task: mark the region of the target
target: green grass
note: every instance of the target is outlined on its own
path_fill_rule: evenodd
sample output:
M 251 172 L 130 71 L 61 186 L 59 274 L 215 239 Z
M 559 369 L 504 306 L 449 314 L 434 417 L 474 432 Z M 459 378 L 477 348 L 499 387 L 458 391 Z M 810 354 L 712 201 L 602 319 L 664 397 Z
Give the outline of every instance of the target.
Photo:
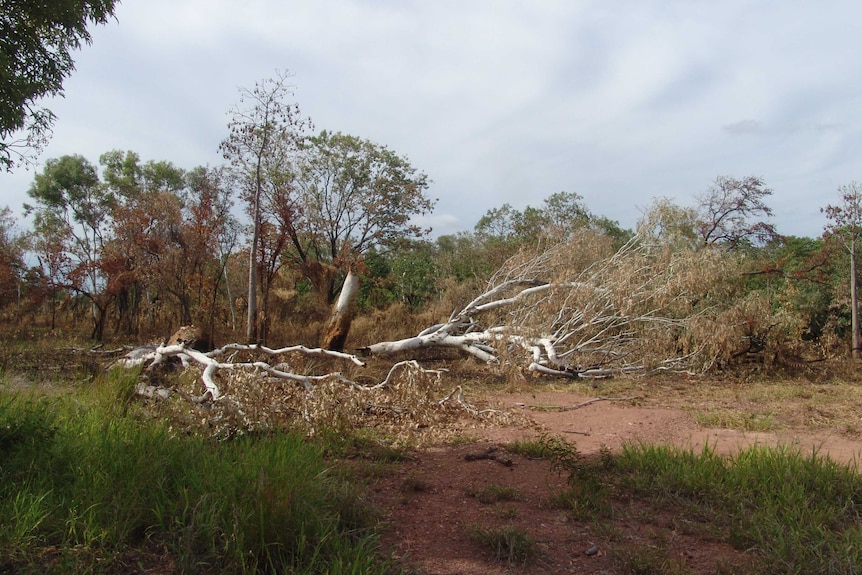
M 478 544 L 489 551 L 497 561 L 526 564 L 536 555 L 537 546 L 535 540 L 524 530 L 516 527 L 488 528 L 477 526 L 469 526 L 468 535 L 471 541 Z
M 48 397 L 0 392 L 0 572 L 121 572 L 132 550 L 155 549 L 153 556 L 168 555 L 178 572 L 235 573 L 285 572 L 296 573 L 384 573 L 386 568 L 376 555 L 375 516 L 348 478 L 332 473 L 321 446 L 293 433 L 275 433 L 262 437 L 223 441 L 172 432 L 166 424 L 129 414 L 128 392 L 136 373 L 109 377 L 76 394 Z
M 557 437 L 542 435 L 538 439 L 522 440 L 509 443 L 506 447 L 507 451 L 533 459 L 543 459 L 552 461 L 556 466 L 568 469 L 576 465 L 579 458 L 575 445 Z
M 569 489 L 558 499 L 568 504 L 576 516 L 585 517 L 585 501 L 613 506 L 613 510 L 598 508 L 590 510 L 595 521 L 614 514 L 618 520 L 632 500 L 644 502 L 658 514 L 671 514 L 702 522 L 703 536 L 722 539 L 774 574 L 816 573 L 823 574 L 852 574 L 862 562 L 862 479 L 854 469 L 813 453 L 806 455 L 789 448 L 751 447 L 732 457 L 723 457 L 707 446 L 699 453 L 665 446 L 627 445 L 619 455 L 595 465 L 581 465 L 572 472 Z M 615 556 L 625 564 L 644 564 L 632 572 L 651 572 L 647 564 L 654 566 L 665 559 L 632 552 L 631 546 L 617 545 Z

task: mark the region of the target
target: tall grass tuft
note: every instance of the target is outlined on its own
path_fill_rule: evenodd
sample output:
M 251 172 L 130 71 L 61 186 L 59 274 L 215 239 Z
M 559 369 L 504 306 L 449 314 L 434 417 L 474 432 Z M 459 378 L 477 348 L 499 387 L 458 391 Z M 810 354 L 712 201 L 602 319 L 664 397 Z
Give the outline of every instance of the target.
M 88 399 L 78 395 L 50 399 L 0 395 L 0 558 L 0 572 L 23 570 L 90 572 L 108 571 L 130 549 L 155 546 L 168 555 L 178 572 L 258 573 L 263 572 L 317 573 L 384 572 L 384 567 L 375 555 L 374 517 L 351 486 L 328 470 L 320 447 L 293 433 L 277 433 L 261 438 L 244 438 L 225 442 L 189 435 L 177 435 L 164 423 L 131 417 L 123 406 L 126 390 L 117 380 L 113 400 L 103 387 Z M 63 561 L 46 561 L 48 550 L 63 555 Z

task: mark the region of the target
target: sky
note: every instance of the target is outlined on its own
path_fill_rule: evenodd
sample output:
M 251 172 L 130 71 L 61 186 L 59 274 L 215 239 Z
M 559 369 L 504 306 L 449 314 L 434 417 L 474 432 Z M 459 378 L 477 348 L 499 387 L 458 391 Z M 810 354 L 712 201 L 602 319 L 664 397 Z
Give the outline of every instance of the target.
M 848 0 L 303 0 L 122 0 L 110 24 L 92 28 L 93 43 L 74 53 L 76 69 L 64 84 L 65 97 L 44 101 L 58 117 L 52 140 L 38 162 L 68 154 L 81 154 L 96 165 L 101 154 L 114 149 L 137 151 L 142 160 L 167 160 L 184 169 L 223 163 L 217 147 L 226 136 L 230 109 L 238 103 L 240 90 L 283 71 L 291 73 L 295 101 L 318 130 L 340 131 L 383 145 L 405 157 L 431 180 L 429 195 L 438 200 L 433 214 L 423 220 L 438 235 L 472 230 L 483 213 L 507 203 L 517 209 L 541 206 L 544 199 L 559 191 L 578 193 L 590 211 L 632 229 L 654 198 L 665 197 L 690 207 L 718 176 L 760 176 L 774 193 L 768 200 L 779 234 L 818 237 L 827 223 L 821 207 L 840 202 L 839 187 L 862 177 L 862 1 Z M 0 172 L 0 203 L 20 213 L 35 171 Z

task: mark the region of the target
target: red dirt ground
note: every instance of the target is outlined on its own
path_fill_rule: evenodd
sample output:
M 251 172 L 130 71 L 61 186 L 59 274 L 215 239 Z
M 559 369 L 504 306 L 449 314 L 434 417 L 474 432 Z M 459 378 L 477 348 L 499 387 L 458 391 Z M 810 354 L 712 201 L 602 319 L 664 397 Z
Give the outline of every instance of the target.
M 580 455 L 598 455 L 601 449 L 617 450 L 626 442 L 663 443 L 700 450 L 706 442 L 720 453 L 731 453 L 751 444 L 794 445 L 806 451 L 814 449 L 839 461 L 852 462 L 862 451 L 862 441 L 846 434 L 787 428 L 775 433 L 747 432 L 729 429 L 706 429 L 698 426 L 691 415 L 682 410 L 633 405 L 629 402 L 601 401 L 566 411 L 536 410 L 529 406 L 573 406 L 592 398 L 568 393 L 547 392 L 532 394 L 503 394 L 494 398 L 502 408 L 522 409 L 539 427 L 498 427 L 480 431 L 476 443 L 417 451 L 412 459 L 376 482 L 371 499 L 383 509 L 387 525 L 382 546 L 406 570 L 417 575 L 571 573 L 752 573 L 757 571 L 751 558 L 720 540 L 705 537 L 702 529 L 687 529 L 688 518 L 640 507 L 632 501 L 624 513 L 608 522 L 572 519 L 571 514 L 551 505 L 551 497 L 565 486 L 567 476 L 552 470 L 548 461 L 530 459 L 506 451 L 505 446 L 512 441 L 540 436 L 562 437 L 575 444 Z M 493 550 L 474 541 L 470 535 L 480 528 L 526 531 L 535 543 L 535 556 L 529 560 L 512 562 L 495 558 Z M 483 503 L 479 494 L 488 486 L 509 488 L 517 499 Z M 474 456 L 493 448 L 497 459 L 479 459 Z M 651 570 L 636 570 L 648 558 L 653 557 Z

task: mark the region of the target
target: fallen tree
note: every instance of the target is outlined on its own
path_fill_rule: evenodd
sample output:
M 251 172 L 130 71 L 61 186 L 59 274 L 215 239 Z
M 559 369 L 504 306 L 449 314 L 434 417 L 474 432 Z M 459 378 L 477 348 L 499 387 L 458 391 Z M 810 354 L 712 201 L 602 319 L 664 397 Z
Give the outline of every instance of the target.
M 522 251 L 509 260 L 488 282 L 486 290 L 444 321 L 409 338 L 372 344 L 360 350 L 363 354 L 386 356 L 425 348 L 442 347 L 458 349 L 484 362 L 509 362 L 533 372 L 576 378 L 592 378 L 632 372 L 671 371 L 691 372 L 710 362 L 689 329 L 691 321 L 710 308 L 709 293 L 719 287 L 723 264 L 717 252 L 673 252 L 634 237 L 613 255 L 579 267 L 583 238 L 573 238 L 536 252 Z
M 379 382 L 368 383 L 368 375 L 356 376 L 370 357 L 388 357 L 434 347 L 457 349 L 484 362 L 508 365 L 533 373 L 572 378 L 598 378 L 627 373 L 680 372 L 692 373 L 710 368 L 739 333 L 738 324 L 750 325 L 754 301 L 733 305 L 733 264 L 719 250 L 673 251 L 635 237 L 615 252 L 596 258 L 601 237 L 584 234 L 533 252 L 524 250 L 510 259 L 488 282 L 484 291 L 442 322 L 406 339 L 374 343 L 353 354 L 298 345 L 276 349 L 258 345 L 229 344 L 209 352 L 195 350 L 187 338 L 137 351 L 120 361 L 127 365 L 144 365 L 138 393 L 148 397 L 169 397 L 175 390 L 159 385 L 152 376 L 173 358 L 187 368 L 199 369 L 203 390 L 182 392 L 192 405 L 208 406 L 207 422 L 231 421 L 230 429 L 251 429 L 285 412 L 306 423 L 311 431 L 324 424 L 331 427 L 377 425 L 384 420 L 398 429 L 419 429 L 445 415 L 449 424 L 454 413 L 475 419 L 505 417 L 494 409 L 481 409 L 467 403 L 459 386 L 447 392 L 440 386 L 441 370 L 424 369 L 413 358 L 395 363 Z M 292 360 L 296 356 L 315 359 L 310 364 Z M 343 363 L 353 374 L 332 368 Z

